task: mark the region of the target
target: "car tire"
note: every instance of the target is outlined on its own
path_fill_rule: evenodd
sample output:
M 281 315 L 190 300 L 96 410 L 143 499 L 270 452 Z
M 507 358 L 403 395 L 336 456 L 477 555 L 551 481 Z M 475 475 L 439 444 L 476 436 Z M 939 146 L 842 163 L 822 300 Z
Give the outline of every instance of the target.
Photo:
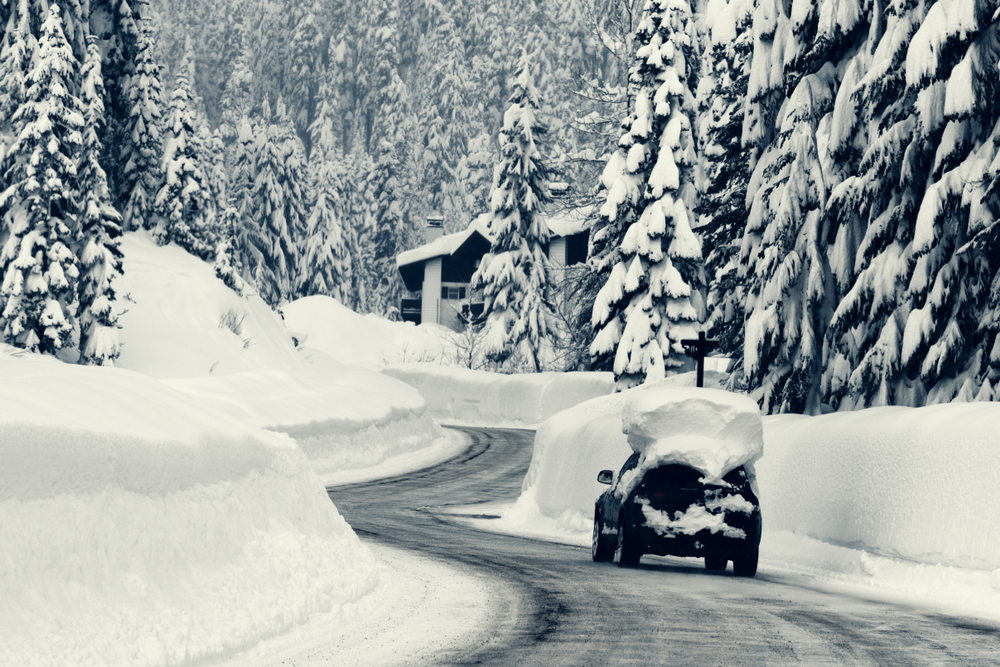
M 721 557 L 717 557 L 705 556 L 705 566 L 708 571 L 725 571 L 728 565 L 728 559 Z
M 733 559 L 734 575 L 742 577 L 754 577 L 757 571 L 759 555 L 759 548 L 754 549 L 738 556 Z
M 638 565 L 641 555 L 634 540 L 628 533 L 624 515 L 619 520 L 617 538 L 617 544 L 614 556 L 614 561 L 620 567 L 632 567 Z
M 596 562 L 609 562 L 613 560 L 614 556 L 614 551 L 603 535 L 603 523 L 601 522 L 599 513 L 595 513 L 592 541 L 592 559 Z

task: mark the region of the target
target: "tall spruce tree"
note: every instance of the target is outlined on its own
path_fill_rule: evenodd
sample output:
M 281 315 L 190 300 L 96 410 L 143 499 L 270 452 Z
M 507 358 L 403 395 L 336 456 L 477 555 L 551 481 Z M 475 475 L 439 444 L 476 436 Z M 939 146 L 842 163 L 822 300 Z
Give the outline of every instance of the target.
M 403 287 L 400 274 L 396 269 L 396 258 L 401 252 L 412 244 L 413 230 L 406 208 L 400 175 L 401 170 L 394 146 L 387 140 L 382 140 L 373 170 L 368 178 L 368 198 L 370 202 L 370 218 L 373 230 L 374 251 L 372 273 L 375 279 L 369 293 L 370 310 L 390 319 L 401 319 L 400 309 Z
M 553 174 L 539 145 L 548 128 L 536 117 L 540 105 L 532 77 L 530 60 L 526 52 L 521 57 L 500 136 L 500 161 L 494 172 L 489 230 L 493 240 L 490 252 L 484 256 L 471 282 L 471 289 L 483 291 L 485 306 L 484 352 L 489 359 L 502 363 L 517 353 L 535 373 L 541 369 L 540 351 L 544 342 L 552 333 L 553 319 L 550 301 L 547 261 L 544 250 L 550 235 L 541 207 L 551 201 L 550 180 Z
M 140 30 L 137 41 L 134 69 L 128 79 L 129 83 L 125 91 L 129 111 L 125 126 L 125 144 L 122 149 L 127 157 L 122 171 L 121 188 L 118 208 L 122 212 L 125 229 L 130 230 L 141 228 L 151 229 L 155 223 L 153 213 L 154 199 L 161 186 L 163 178 L 160 161 L 163 153 L 161 130 L 162 87 L 159 67 L 155 59 L 153 29 L 149 21 L 144 18 L 140 22 Z
M 174 242 L 192 254 L 206 260 L 214 257 L 217 231 L 212 228 L 214 221 L 211 212 L 214 205 L 209 185 L 209 170 L 212 166 L 203 162 L 207 151 L 195 126 L 195 115 L 192 108 L 193 101 L 188 80 L 189 62 L 185 56 L 178 69 L 163 136 L 164 152 L 162 166 L 164 182 L 154 200 L 154 210 L 158 219 L 154 234 L 160 244 Z
M 81 273 L 78 290 L 79 295 L 80 363 L 98 365 L 113 365 L 120 352 L 115 302 L 116 294 L 113 283 L 122 274 L 122 254 L 120 248 L 121 216 L 112 206 L 106 175 L 99 161 L 103 151 L 100 139 L 105 124 L 103 99 L 104 95 L 100 46 L 96 37 L 92 36 L 88 40 L 87 57 L 81 75 L 82 82 L 81 97 L 84 108 L 84 126 L 81 159 L 78 174 L 79 189 L 83 197 L 78 238 L 75 243 Z
M 79 233 L 80 197 L 77 180 L 84 126 L 83 106 L 78 96 L 77 62 L 63 32 L 60 6 L 53 4 L 42 24 L 37 55 L 26 79 L 25 101 L 12 118 L 15 136 L 4 160 L 6 188 L 0 195 L 0 210 L 4 211 L 8 232 L 0 254 L 0 273 L 3 277 L 0 293 L 4 339 L 9 344 L 35 352 L 53 354 L 65 348 L 71 341 L 77 314 L 79 269 L 72 247 Z
M 709 280 L 707 334 L 719 341 L 720 353 L 742 357 L 744 334 L 743 305 L 745 294 L 739 275 L 739 250 L 747 215 L 746 202 L 747 187 L 752 170 L 752 151 L 743 150 L 741 139 L 753 36 L 751 6 L 743 0 L 716 3 L 709 9 L 707 18 L 711 21 L 710 46 L 704 53 L 699 120 L 700 149 L 704 182 L 697 211 L 699 218 L 698 232 L 703 239 L 706 272 Z
M 630 74 L 633 106 L 617 151 L 609 161 L 603 179 L 608 194 L 601 211 L 602 226 L 594 235 L 595 242 L 605 245 L 597 264 L 612 267 L 594 305 L 592 320 L 596 333 L 590 349 L 593 357 L 615 355 L 613 368 L 619 390 L 664 377 L 668 369 L 677 369 L 685 363 L 681 340 L 695 336 L 698 322 L 705 316 L 701 291 L 704 281 L 700 242 L 692 231 L 685 191 L 693 186 L 694 146 L 685 101 L 689 97 L 685 56 L 690 9 L 684 0 L 650 0 L 636 31 L 636 59 Z M 619 247 L 609 245 L 620 235 Z

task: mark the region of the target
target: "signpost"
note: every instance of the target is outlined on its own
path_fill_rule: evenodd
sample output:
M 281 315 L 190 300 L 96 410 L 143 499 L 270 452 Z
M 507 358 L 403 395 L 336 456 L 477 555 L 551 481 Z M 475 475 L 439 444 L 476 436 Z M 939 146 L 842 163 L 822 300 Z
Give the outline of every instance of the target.
M 687 339 L 679 341 L 685 348 L 685 353 L 697 361 L 697 387 L 704 387 L 704 373 L 705 359 L 708 353 L 713 349 L 719 346 L 719 342 L 714 340 L 707 340 L 706 335 L 704 331 L 700 331 L 698 339 Z

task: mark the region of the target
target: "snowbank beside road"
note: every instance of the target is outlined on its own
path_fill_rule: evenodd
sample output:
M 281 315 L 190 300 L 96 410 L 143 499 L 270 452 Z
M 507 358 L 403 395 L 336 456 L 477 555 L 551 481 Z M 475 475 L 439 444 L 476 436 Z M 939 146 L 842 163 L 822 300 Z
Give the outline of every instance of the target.
M 757 468 L 765 527 L 774 530 L 788 530 L 833 543 L 863 547 L 872 552 L 927 563 L 991 569 L 1000 568 L 1000 494 L 995 490 L 1000 476 L 1000 405 L 993 403 L 954 403 L 918 408 L 889 407 L 812 417 L 785 416 L 765 418 L 766 455 Z
M 509 425 L 532 425 L 540 423 L 554 415 L 591 398 L 610 394 L 614 388 L 613 376 L 609 373 L 542 373 L 527 375 L 510 375 L 423 363 L 391 365 L 383 370 L 384 374 L 399 379 L 418 390 L 435 418 L 482 424 Z
M 386 337 L 373 333 L 394 324 L 358 316 L 329 298 L 311 297 L 286 306 L 298 318 L 294 323 L 323 323 L 338 334 L 337 345 L 350 338 L 356 342 L 341 354 L 346 364 L 307 344 L 297 349 L 283 320 L 255 294 L 237 295 L 215 277 L 213 267 L 172 245 L 158 247 L 144 231 L 124 235 L 125 274 L 116 289 L 128 298 L 127 312 L 121 317 L 123 350 L 118 366 L 160 379 L 170 386 L 246 424 L 293 435 L 320 474 L 373 465 L 393 456 L 430 446 L 439 433 L 418 393 L 406 384 L 377 372 L 348 363 L 363 363 Z M 326 329 L 308 333 L 322 340 Z
M 324 352 L 340 362 L 376 370 L 391 364 L 441 360 L 447 356 L 447 338 L 452 332 L 438 325 L 415 325 L 409 322 L 393 322 L 372 314 L 362 315 L 354 312 L 331 297 L 318 295 L 299 299 L 285 306 L 283 311 L 287 328 L 295 335 L 305 337 L 303 344 Z
M 299 447 L 287 436 L 266 432 L 219 412 L 155 380 L 124 370 L 79 367 L 5 348 L 0 355 L 0 539 L 0 665 L 65 665 L 69 664 L 150 665 L 187 664 L 230 653 L 365 596 L 378 585 L 378 575 L 365 548 L 333 507 Z

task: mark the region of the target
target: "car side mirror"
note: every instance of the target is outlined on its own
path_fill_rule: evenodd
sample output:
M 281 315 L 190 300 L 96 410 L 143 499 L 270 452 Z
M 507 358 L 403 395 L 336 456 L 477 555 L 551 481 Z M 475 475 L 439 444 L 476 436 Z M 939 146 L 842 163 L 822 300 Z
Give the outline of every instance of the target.
M 613 472 L 610 470 L 601 470 L 597 477 L 597 480 L 599 483 L 608 485 L 612 484 L 613 478 Z

